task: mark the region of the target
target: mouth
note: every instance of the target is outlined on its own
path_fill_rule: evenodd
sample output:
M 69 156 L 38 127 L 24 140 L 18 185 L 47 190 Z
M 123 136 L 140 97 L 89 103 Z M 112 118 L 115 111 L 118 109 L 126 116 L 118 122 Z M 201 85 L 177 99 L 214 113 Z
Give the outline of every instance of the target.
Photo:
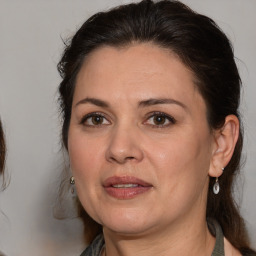
M 103 186 L 108 195 L 117 199 L 125 200 L 126 199 L 131 199 L 136 197 L 147 192 L 153 187 L 152 184 L 150 184 L 142 180 L 135 177 L 127 176 L 117 177 L 119 176 L 114 176 L 109 178 L 104 181 Z
M 112 185 L 112 187 L 117 188 L 128 188 L 139 187 L 139 185 L 137 184 L 116 184 Z

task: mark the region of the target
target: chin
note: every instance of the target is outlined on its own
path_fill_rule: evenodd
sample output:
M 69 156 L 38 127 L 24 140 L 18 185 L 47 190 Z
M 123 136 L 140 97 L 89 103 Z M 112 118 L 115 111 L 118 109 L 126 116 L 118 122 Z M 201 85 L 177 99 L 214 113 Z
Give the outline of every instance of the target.
M 106 229 L 110 230 L 113 232 L 118 233 L 124 235 L 138 235 L 143 233 L 154 226 L 153 224 L 153 220 L 149 220 L 148 215 L 146 218 L 143 214 L 127 213 L 123 214 L 110 214 L 107 216 L 102 216 L 100 223 L 101 223 L 105 230 Z
M 131 225 L 131 223 L 126 222 L 128 223 L 116 224 L 104 225 L 103 228 L 111 231 L 112 232 L 116 233 L 123 236 L 138 236 L 144 234 L 149 228 L 148 229 L 145 225 L 137 223 L 133 223 L 133 225 Z

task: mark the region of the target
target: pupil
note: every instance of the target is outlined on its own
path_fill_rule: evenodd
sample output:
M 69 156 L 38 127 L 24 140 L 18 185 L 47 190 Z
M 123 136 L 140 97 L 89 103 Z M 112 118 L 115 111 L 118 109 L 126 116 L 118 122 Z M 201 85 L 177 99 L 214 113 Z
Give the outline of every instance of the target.
M 94 116 L 92 119 L 93 124 L 97 125 L 102 123 L 102 117 L 98 116 Z
M 156 116 L 154 119 L 155 124 L 160 125 L 165 123 L 165 117 L 161 116 Z

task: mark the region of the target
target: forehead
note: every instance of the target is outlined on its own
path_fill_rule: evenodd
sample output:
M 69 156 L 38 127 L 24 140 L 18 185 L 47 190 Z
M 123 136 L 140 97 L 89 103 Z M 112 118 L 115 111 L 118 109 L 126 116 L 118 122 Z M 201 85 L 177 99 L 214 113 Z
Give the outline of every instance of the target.
M 117 71 L 126 72 L 130 71 L 148 74 L 153 73 L 169 73 L 171 63 L 176 64 L 178 68 L 182 67 L 191 77 L 194 81 L 195 79 L 193 72 L 183 64 L 178 55 L 169 49 L 160 47 L 153 43 L 134 43 L 134 44 L 123 46 L 117 47 L 107 46 L 103 46 L 93 51 L 86 57 L 81 70 L 80 69 L 80 74 L 84 72 L 89 68 L 93 68 L 93 71 L 104 73 L 108 70 L 115 68 L 117 73 Z
M 132 92 L 134 96 L 143 97 L 146 93 L 148 97 L 163 97 L 167 94 L 173 97 L 182 98 L 198 94 L 195 77 L 192 71 L 183 64 L 176 54 L 169 50 L 160 47 L 151 43 L 141 43 L 118 48 L 107 46 L 102 47 L 92 52 L 86 59 L 78 75 L 76 84 L 75 97 L 81 93 L 87 96 L 96 96 L 86 94 L 94 94 L 101 95 L 103 94 L 108 95 L 111 91 L 111 97 L 115 94 L 119 95 L 123 92 L 125 96 L 130 95 Z

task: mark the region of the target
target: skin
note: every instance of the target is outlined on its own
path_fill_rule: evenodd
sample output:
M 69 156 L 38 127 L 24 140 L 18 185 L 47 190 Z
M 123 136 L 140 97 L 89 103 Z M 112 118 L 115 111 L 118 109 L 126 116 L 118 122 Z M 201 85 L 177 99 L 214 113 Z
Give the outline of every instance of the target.
M 78 74 L 74 96 L 68 139 L 68 148 L 72 172 L 75 179 L 78 196 L 84 208 L 92 218 L 103 226 L 107 255 L 211 255 L 215 241 L 208 231 L 205 216 L 209 176 L 217 177 L 221 175 L 221 169 L 229 160 L 233 151 L 231 144 L 235 144 L 237 124 L 230 116 L 221 132 L 211 131 L 206 118 L 206 105 L 195 84 L 195 78 L 192 72 L 171 52 L 151 44 L 136 44 L 125 48 L 102 47 L 96 50 L 89 56 Z M 150 189 L 130 199 L 120 199 L 109 195 L 103 185 L 106 179 L 113 176 L 124 177 L 130 176 L 138 178 L 150 184 Z M 232 139 L 225 135 L 226 129 L 228 134 L 232 134 Z

